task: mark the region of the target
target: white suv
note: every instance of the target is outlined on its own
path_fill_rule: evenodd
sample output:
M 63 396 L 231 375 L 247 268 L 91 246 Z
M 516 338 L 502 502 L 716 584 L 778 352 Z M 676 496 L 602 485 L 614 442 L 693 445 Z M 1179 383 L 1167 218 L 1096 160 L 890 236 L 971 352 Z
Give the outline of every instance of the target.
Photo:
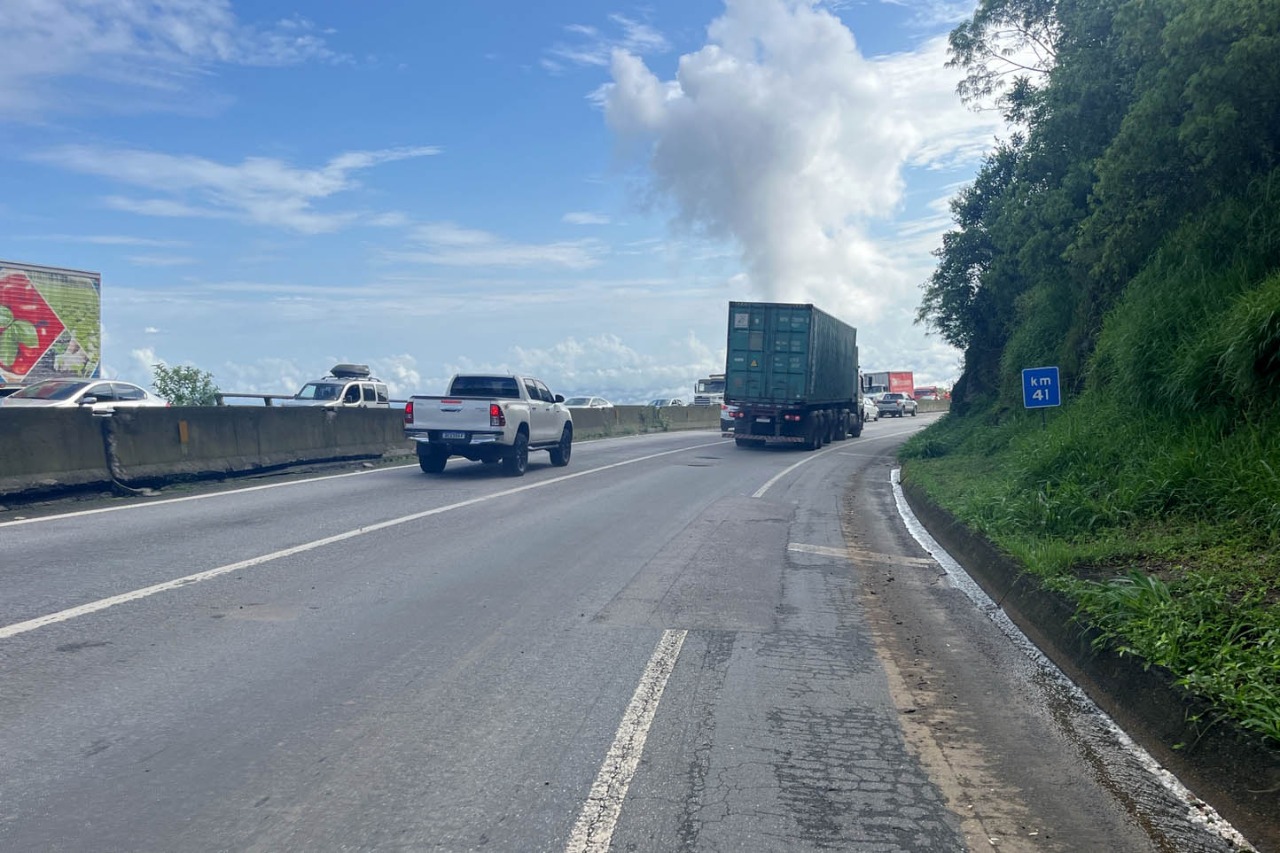
M 387 384 L 370 375 L 368 365 L 338 364 L 333 367 L 328 376 L 305 384 L 294 397 L 283 401 L 285 406 L 311 406 L 331 408 L 356 407 L 365 408 L 390 408 L 390 402 Z

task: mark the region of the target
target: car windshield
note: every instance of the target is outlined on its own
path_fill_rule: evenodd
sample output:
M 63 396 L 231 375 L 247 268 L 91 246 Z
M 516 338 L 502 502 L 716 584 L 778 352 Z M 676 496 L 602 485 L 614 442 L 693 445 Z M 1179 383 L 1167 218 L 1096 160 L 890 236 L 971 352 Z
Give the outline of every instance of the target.
M 11 395 L 14 398 L 53 400 L 64 400 L 69 399 L 86 387 L 88 383 L 73 381 L 45 381 L 22 389 Z
M 296 399 L 313 400 L 321 400 L 325 401 L 338 399 L 344 386 L 340 383 L 330 383 L 312 382 L 305 385 L 296 395 Z
M 585 406 L 590 404 L 590 398 L 586 397 L 572 397 L 565 400 L 565 405 L 574 406 Z

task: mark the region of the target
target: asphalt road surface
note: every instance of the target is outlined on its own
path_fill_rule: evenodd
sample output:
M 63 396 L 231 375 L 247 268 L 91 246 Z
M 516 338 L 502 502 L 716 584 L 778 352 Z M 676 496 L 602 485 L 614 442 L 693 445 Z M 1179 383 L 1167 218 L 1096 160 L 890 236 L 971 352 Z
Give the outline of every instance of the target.
M 452 459 L 443 476 L 424 476 L 415 465 L 188 491 L 151 499 L 17 509 L 0 514 L 0 851 L 689 851 L 1230 850 L 1240 843 L 1230 830 L 1153 766 L 1025 648 L 950 566 L 921 547 L 895 497 L 893 450 L 931 416 L 869 424 L 863 435 L 816 451 L 739 449 L 715 432 L 671 433 L 578 443 L 569 468 L 553 468 L 539 452 L 524 479 L 503 478 L 496 467 Z

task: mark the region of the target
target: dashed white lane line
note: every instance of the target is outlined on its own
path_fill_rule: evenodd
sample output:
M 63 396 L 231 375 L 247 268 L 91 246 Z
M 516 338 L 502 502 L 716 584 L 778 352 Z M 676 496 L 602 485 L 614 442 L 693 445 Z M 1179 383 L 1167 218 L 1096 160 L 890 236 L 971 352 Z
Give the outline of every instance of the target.
M 612 745 L 607 754 L 566 844 L 565 853 L 603 853 L 609 849 L 627 791 L 641 759 L 646 739 L 667 682 L 674 668 L 687 632 L 683 630 L 666 630 L 662 636 L 643 674 L 623 717 Z
M 212 579 L 230 573 L 249 568 L 432 516 L 608 470 L 657 458 L 722 443 L 717 441 L 647 455 L 513 488 L 377 523 L 259 556 L 84 604 L 28 620 L 0 627 L 0 639 L 5 639 L 50 625 L 98 612 L 116 606 Z

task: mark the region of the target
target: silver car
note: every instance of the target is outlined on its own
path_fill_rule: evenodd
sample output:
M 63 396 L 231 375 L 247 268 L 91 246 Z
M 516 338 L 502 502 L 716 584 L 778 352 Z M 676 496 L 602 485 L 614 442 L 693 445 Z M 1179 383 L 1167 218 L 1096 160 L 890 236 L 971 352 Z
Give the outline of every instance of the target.
M 109 413 L 118 409 L 168 406 L 169 402 L 134 384 L 117 380 L 90 380 L 50 379 L 27 386 L 8 396 L 0 398 L 0 406 L 5 408 L 38 407 L 87 408 L 97 414 Z

